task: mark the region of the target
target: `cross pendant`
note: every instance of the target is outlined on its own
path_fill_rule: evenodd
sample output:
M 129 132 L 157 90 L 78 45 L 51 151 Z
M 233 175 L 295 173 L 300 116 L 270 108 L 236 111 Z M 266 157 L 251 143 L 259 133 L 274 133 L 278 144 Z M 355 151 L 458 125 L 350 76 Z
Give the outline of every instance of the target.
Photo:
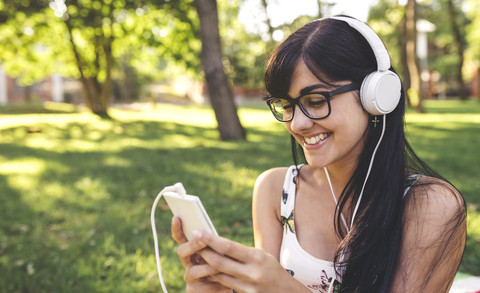
M 374 128 L 376 128 L 378 122 L 380 122 L 377 118 L 377 116 L 375 115 L 373 120 L 372 121 L 374 124 Z

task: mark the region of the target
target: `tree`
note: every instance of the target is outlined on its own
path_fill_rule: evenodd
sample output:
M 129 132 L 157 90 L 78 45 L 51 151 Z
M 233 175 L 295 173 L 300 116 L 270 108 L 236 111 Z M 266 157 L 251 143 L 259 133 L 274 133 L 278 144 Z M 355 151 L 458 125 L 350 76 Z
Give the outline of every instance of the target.
M 16 55 L 15 51 L 20 47 L 25 53 L 22 60 L 28 60 L 24 66 L 4 66 L 13 72 L 12 68 L 17 68 L 20 76 L 33 64 L 40 64 L 41 58 L 29 58 L 28 53 L 35 52 L 34 47 L 39 43 L 55 52 L 62 57 L 61 67 L 73 69 L 73 76 L 79 78 L 83 86 L 85 101 L 94 114 L 108 116 L 108 109 L 112 95 L 115 70 L 122 67 L 132 69 L 132 65 L 139 73 L 144 67 L 156 71 L 166 69 L 165 61 L 173 61 L 178 64 L 182 64 L 197 76 L 200 62 L 198 57 L 203 41 L 202 60 L 213 108 L 216 114 L 221 139 L 245 139 L 245 131 L 240 123 L 226 75 L 223 68 L 216 1 L 201 2 L 196 5 L 201 26 L 201 40 L 197 39 L 198 19 L 192 12 L 192 0 L 172 1 L 141 1 L 131 0 L 117 1 L 73 0 L 66 3 L 61 0 L 41 0 L 31 7 L 28 0 L 9 4 L 9 13 L 0 13 L 0 32 L 4 29 L 10 36 L 25 35 L 21 32 L 22 24 L 26 20 L 36 20 L 31 30 L 35 31 L 43 25 L 49 27 L 40 33 L 32 34 L 31 40 L 23 36 L 14 40 L 5 40 L 11 44 L 8 48 L 0 44 L 0 61 Z M 38 75 L 28 80 L 26 84 L 39 79 L 52 72 L 52 68 L 48 70 L 38 71 Z M 138 56 L 149 58 L 151 62 L 139 62 Z M 134 66 L 134 58 L 141 66 Z M 45 64 L 53 63 L 51 58 Z M 155 60 L 151 56 L 161 56 Z M 6 39 L 0 35 L 0 41 Z
M 444 84 L 445 92 L 460 96 L 464 94 L 459 91 L 465 90 L 465 85 L 459 86 L 460 70 L 462 75 L 466 72 L 465 68 L 474 71 L 468 66 L 472 66 L 468 58 L 468 54 L 476 51 L 469 49 L 475 46 L 475 42 L 467 42 L 469 36 L 475 35 L 475 30 L 469 30 L 465 28 L 470 22 L 466 14 L 469 11 L 463 9 L 466 8 L 464 1 L 452 1 L 453 6 L 449 6 L 449 0 L 433 0 L 427 5 L 420 6 L 420 11 L 423 18 L 435 24 L 436 28 L 433 32 L 429 33 L 429 52 L 428 60 L 430 68 L 435 71 L 440 73 L 441 77 L 440 84 Z M 475 3 L 469 10 L 474 11 Z M 476 18 L 469 17 L 474 21 Z M 440 19 L 446 21 L 437 21 Z M 461 80 L 465 80 L 464 76 Z
M 218 129 L 222 140 L 241 139 L 245 139 L 246 136 L 245 131 L 241 124 L 237 114 L 237 110 L 233 99 L 233 95 L 228 83 L 228 80 L 224 70 L 222 59 L 222 51 L 218 23 L 218 17 L 217 4 L 216 0 L 195 0 L 195 5 L 200 21 L 200 34 L 202 42 L 202 51 L 201 58 L 209 93 L 211 103 L 215 113 L 218 124 Z
M 465 86 L 463 75 L 464 56 L 465 48 L 465 39 L 464 34 L 461 30 L 465 25 L 458 25 L 458 13 L 453 0 L 447 0 L 447 4 L 450 17 L 451 28 L 454 36 L 455 44 L 456 49 L 458 57 L 456 76 L 459 98 L 463 100 L 469 99 L 466 91 Z
M 265 68 L 265 61 L 270 50 L 270 43 L 264 41 L 256 34 L 248 32 L 245 24 L 241 22 L 240 11 L 240 4 L 242 0 L 217 0 L 219 21 L 220 25 L 219 28 L 222 46 L 223 60 L 225 71 L 232 86 L 250 89 L 256 89 L 263 88 L 263 76 Z
M 466 37 L 468 46 L 467 50 L 469 54 L 466 55 L 470 57 L 469 59 L 472 63 L 476 63 L 474 66 L 478 68 L 480 65 L 480 2 L 477 0 L 468 0 L 469 10 L 467 13 L 468 18 L 471 20 L 471 23 L 467 25 L 466 30 Z
M 41 46 L 47 50 L 53 50 L 57 47 L 64 48 L 66 52 L 58 52 L 66 63 L 74 59 L 83 87 L 86 104 L 95 114 L 108 117 L 107 110 L 111 95 L 112 85 L 112 75 L 113 59 L 112 46 L 114 39 L 113 25 L 114 21 L 113 16 L 114 4 L 110 2 L 71 1 L 68 7 L 61 1 L 50 2 L 44 1 L 34 2 L 38 5 L 34 11 L 29 5 L 25 6 L 22 2 L 9 2 L 9 10 L 13 12 L 14 17 L 6 18 L 6 27 L 13 27 L 11 22 L 20 17 L 33 24 L 30 28 L 33 42 L 20 45 L 30 52 L 39 51 L 37 46 Z M 37 68 L 37 78 L 52 72 L 43 72 Z M 63 67 L 64 63 L 55 62 L 57 67 Z M 36 61 L 28 56 L 24 56 L 27 61 Z M 43 26 L 47 26 L 49 30 L 39 30 Z M 33 20 L 43 18 L 44 23 Z M 68 39 L 68 45 L 63 41 Z
M 196 68 L 196 58 L 192 57 L 192 53 L 180 48 L 180 44 L 193 43 L 187 39 L 194 39 L 195 27 L 188 15 L 188 3 L 177 1 L 170 2 L 166 1 L 145 1 L 141 3 L 135 0 L 113 1 L 71 0 L 62 17 L 67 30 L 72 49 L 83 86 L 86 103 L 92 112 L 100 116 L 108 116 L 107 112 L 112 96 L 113 74 L 114 66 L 118 65 L 119 57 L 132 56 L 131 51 L 135 51 L 139 56 L 143 50 L 159 52 L 162 59 L 167 59 L 185 63 L 186 67 Z M 176 45 L 165 46 L 165 39 L 154 38 L 161 32 L 160 27 L 167 27 L 173 23 L 174 27 L 170 39 L 175 38 Z M 175 18 L 166 16 L 171 9 Z M 142 67 L 154 68 L 143 63 Z M 158 65 L 159 57 L 153 62 Z M 114 51 L 121 52 L 114 56 Z M 167 18 L 170 22 L 166 22 Z
M 50 19 L 56 19 L 52 10 L 50 9 L 43 11 L 48 4 L 41 1 L 25 2 L 9 1 L 0 12 L 0 60 L 6 72 L 11 76 L 16 78 L 21 85 L 28 86 L 35 82 L 43 79 L 48 74 L 56 72 L 67 76 L 72 74 L 76 67 L 67 65 L 71 56 L 64 53 L 69 51 L 69 44 L 65 41 L 63 24 L 55 21 L 53 23 Z M 44 13 L 37 13 L 40 11 Z
M 416 46 L 417 34 L 416 26 L 417 14 L 417 5 L 415 0 L 408 0 L 406 7 L 405 18 L 406 53 L 406 62 L 410 78 L 410 87 L 407 91 L 412 106 L 416 112 L 423 112 L 423 95 L 419 63 Z
M 475 94 L 477 99 L 480 100 L 480 2 L 476 0 L 468 0 L 469 10 L 467 13 L 468 18 L 471 20 L 471 23 L 467 25 L 466 30 L 466 38 L 468 46 L 465 54 L 467 67 L 467 71 L 474 80 L 472 84 L 472 94 Z
M 272 25 L 270 18 L 268 15 L 268 5 L 267 0 L 261 0 L 261 3 L 266 15 L 266 21 L 265 21 L 268 28 L 269 43 L 273 44 L 274 40 L 273 34 L 275 29 Z
M 129 68 L 134 68 L 143 75 L 158 76 L 158 72 L 166 67 L 165 64 L 172 60 L 194 70 L 200 68 L 196 49 L 201 50 L 195 39 L 196 28 L 189 15 L 192 6 L 186 1 L 144 1 L 140 2 L 133 0 L 116 1 L 74 0 L 66 2 L 61 0 L 42 0 L 36 1 L 24 0 L 5 3 L 5 11 L 0 11 L 0 60 L 8 74 L 18 78 L 22 84 L 27 85 L 40 80 L 57 71 L 67 77 L 78 78 L 81 82 L 86 105 L 97 115 L 108 116 L 108 109 L 112 96 L 112 87 L 115 76 L 126 62 Z
M 71 46 L 80 75 L 80 79 L 83 85 L 85 101 L 92 112 L 102 117 L 108 116 L 107 110 L 109 106 L 112 90 L 113 78 L 112 80 L 113 58 L 112 46 L 114 39 L 113 22 L 114 24 L 113 14 L 114 8 L 113 1 L 107 4 L 104 2 L 96 2 L 95 5 L 83 6 L 81 1 L 74 4 L 77 9 L 75 10 L 71 9 L 69 14 L 65 6 L 65 11 L 62 17 L 67 29 Z M 83 36 L 84 40 L 93 45 L 91 52 L 82 52 L 81 47 L 81 36 L 75 38 L 75 33 L 80 29 L 87 32 Z M 94 9 L 95 6 L 101 9 Z

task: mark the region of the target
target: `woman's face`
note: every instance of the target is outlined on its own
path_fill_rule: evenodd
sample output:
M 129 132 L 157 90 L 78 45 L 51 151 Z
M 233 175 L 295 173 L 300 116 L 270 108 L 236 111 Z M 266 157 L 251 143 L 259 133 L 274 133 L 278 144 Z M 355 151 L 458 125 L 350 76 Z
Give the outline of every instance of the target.
M 368 121 L 368 115 L 362 107 L 359 100 L 357 91 L 351 91 L 339 95 L 333 96 L 331 100 L 331 112 L 328 117 L 320 120 L 314 120 L 306 117 L 298 106 L 295 107 L 294 118 L 289 122 L 285 122 L 285 127 L 295 138 L 303 148 L 308 164 L 313 167 L 322 167 L 334 164 L 336 166 L 344 168 L 356 168 L 358 157 L 363 149 L 364 143 L 364 136 Z M 336 88 L 328 85 L 316 78 L 308 68 L 302 59 L 297 66 L 294 72 L 289 92 L 290 97 L 299 97 L 301 89 L 314 85 L 322 85 L 315 91 L 330 91 Z M 339 86 L 351 83 L 349 81 L 330 82 Z

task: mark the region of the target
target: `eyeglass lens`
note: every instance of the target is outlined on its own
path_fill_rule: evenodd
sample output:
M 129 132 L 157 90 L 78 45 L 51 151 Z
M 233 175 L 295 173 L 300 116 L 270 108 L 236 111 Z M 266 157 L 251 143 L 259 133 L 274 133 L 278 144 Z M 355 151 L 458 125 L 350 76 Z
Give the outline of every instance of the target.
M 321 118 L 325 117 L 329 115 L 329 109 L 327 100 L 325 96 L 319 93 L 312 93 L 307 95 L 300 97 L 297 102 L 300 106 L 301 110 L 310 118 Z M 283 121 L 287 121 L 293 118 L 294 110 L 294 104 L 289 101 L 285 99 L 280 98 L 272 99 L 270 103 L 272 111 L 277 119 Z

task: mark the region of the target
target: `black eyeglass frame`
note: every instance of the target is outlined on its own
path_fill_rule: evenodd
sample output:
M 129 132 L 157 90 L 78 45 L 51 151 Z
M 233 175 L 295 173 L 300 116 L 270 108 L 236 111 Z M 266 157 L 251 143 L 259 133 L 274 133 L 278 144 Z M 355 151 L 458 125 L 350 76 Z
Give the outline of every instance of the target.
M 342 86 L 334 90 L 330 91 L 316 91 L 305 93 L 301 95 L 296 98 L 292 98 L 288 96 L 282 98 L 270 97 L 266 99 L 266 102 L 272 112 L 273 116 L 280 122 L 287 122 L 291 121 L 294 117 L 295 111 L 295 106 L 298 105 L 301 110 L 308 118 L 316 120 L 320 120 L 328 117 L 331 113 L 331 106 L 330 101 L 333 96 L 337 95 L 351 91 L 360 89 L 360 85 L 356 82 L 352 82 L 352 83 Z M 320 94 L 324 96 L 327 102 L 328 108 L 328 112 L 325 116 L 321 117 L 314 117 L 310 116 L 299 101 L 304 96 L 311 95 L 314 94 Z M 274 108 L 272 105 L 273 101 L 278 99 L 283 99 L 289 102 L 292 107 L 292 114 L 291 118 L 286 120 L 278 118 L 275 114 Z

